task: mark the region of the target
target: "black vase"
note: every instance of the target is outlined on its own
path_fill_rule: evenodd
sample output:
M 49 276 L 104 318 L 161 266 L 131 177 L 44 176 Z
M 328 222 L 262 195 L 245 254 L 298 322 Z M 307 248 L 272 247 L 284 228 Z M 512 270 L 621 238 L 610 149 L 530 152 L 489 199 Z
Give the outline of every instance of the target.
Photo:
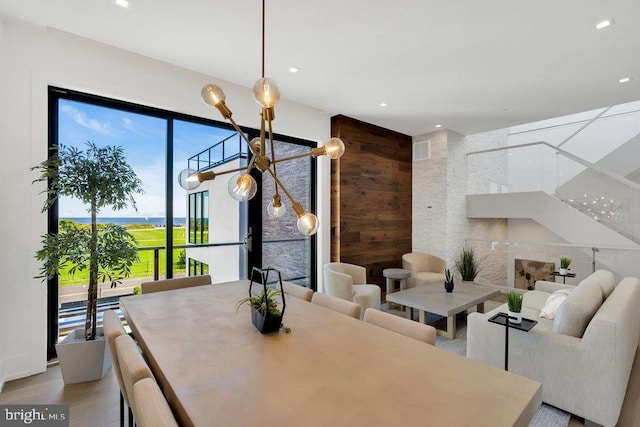
M 450 293 L 453 291 L 454 287 L 454 282 L 452 279 L 450 282 L 446 281 L 445 280 L 444 285 L 446 292 Z

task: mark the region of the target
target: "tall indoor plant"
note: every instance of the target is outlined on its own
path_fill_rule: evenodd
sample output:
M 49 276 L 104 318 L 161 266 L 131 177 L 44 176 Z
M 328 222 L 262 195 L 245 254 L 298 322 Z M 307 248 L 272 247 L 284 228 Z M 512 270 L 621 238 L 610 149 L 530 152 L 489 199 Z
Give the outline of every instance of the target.
M 479 267 L 474 248 L 469 246 L 470 247 L 463 247 L 460 251 L 458 257 L 455 262 L 456 267 L 461 275 L 463 281 L 473 281 L 476 277 L 479 271 Z
M 84 336 L 86 340 L 94 340 L 96 335 L 98 282 L 108 281 L 114 282 L 130 274 L 131 265 L 138 260 L 137 243 L 134 237 L 122 227 L 114 224 L 97 226 L 97 214 L 102 208 L 109 207 L 114 210 L 120 210 L 128 206 L 136 207 L 133 195 L 143 193 L 142 183 L 126 160 L 122 146 L 97 147 L 93 142 L 88 142 L 85 152 L 74 147 L 60 146 L 49 158 L 33 168 L 42 174 L 33 182 L 48 182 L 47 197 L 42 211 L 49 209 L 60 195 L 77 199 L 85 204 L 91 217 L 91 227 L 83 227 L 71 222 L 62 222 L 58 233 L 43 236 L 43 247 L 36 254 L 36 258 L 43 262 L 40 277 L 50 279 L 57 275 L 61 269 L 70 264 L 70 273 L 89 269 L 89 281 Z

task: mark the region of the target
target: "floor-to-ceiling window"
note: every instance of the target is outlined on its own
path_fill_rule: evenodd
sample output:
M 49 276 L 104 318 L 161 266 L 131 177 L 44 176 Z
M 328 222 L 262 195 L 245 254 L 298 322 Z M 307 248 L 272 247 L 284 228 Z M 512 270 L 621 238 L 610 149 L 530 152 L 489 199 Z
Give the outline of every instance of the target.
M 116 286 L 102 286 L 99 297 L 102 306 L 117 305 L 118 296 L 132 294 L 140 282 L 160 278 L 194 274 L 211 274 L 215 282 L 244 278 L 252 266 L 272 266 L 263 263 L 263 235 L 252 235 L 250 230 L 270 229 L 271 225 L 263 225 L 262 183 L 260 181 L 258 196 L 248 203 L 238 204 L 227 195 L 227 176 L 207 182 L 196 190 L 186 191 L 179 187 L 177 177 L 183 168 L 193 168 L 200 171 L 246 166 L 248 159 L 246 147 L 240 136 L 227 124 L 58 88 L 50 88 L 50 146 L 69 145 L 81 148 L 90 140 L 99 146 L 116 145 L 123 148 L 126 159 L 142 182 L 145 193 L 136 197 L 137 210 L 101 211 L 98 216 L 101 223 L 111 222 L 124 225 L 138 240 L 140 261 L 135 265 L 130 276 L 121 280 Z M 49 340 L 50 356 L 60 328 L 71 328 L 82 319 L 87 278 L 80 274 L 69 274 L 69 267 L 49 283 Z M 311 238 L 293 238 L 284 233 L 264 239 L 279 241 L 281 253 L 296 253 L 295 259 L 287 256 L 288 263 L 279 263 L 284 279 L 289 278 L 315 288 L 315 241 Z M 82 224 L 88 223 L 86 209 L 74 199 L 60 198 L 49 212 L 49 232 L 58 232 L 59 221 L 72 221 Z M 314 209 L 315 191 L 315 161 L 306 157 L 305 168 L 296 171 L 296 180 L 309 186 L 298 195 L 309 209 Z M 279 136 L 289 146 L 304 150 L 314 145 L 307 141 Z M 257 130 L 244 129 L 250 139 L 258 135 Z M 303 242 L 306 250 L 300 251 L 293 247 Z

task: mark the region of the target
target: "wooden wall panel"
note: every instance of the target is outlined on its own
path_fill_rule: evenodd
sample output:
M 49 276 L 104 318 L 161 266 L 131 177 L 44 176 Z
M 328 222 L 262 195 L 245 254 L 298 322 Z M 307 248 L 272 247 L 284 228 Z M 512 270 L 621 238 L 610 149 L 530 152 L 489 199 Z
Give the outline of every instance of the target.
M 375 283 L 385 289 L 382 269 L 401 267 L 401 256 L 412 250 L 412 137 L 343 116 L 334 116 L 331 121 L 332 135 L 341 139 L 345 143 L 346 151 L 341 160 L 332 162 L 331 179 L 331 260 L 356 264 L 366 267 L 368 283 Z

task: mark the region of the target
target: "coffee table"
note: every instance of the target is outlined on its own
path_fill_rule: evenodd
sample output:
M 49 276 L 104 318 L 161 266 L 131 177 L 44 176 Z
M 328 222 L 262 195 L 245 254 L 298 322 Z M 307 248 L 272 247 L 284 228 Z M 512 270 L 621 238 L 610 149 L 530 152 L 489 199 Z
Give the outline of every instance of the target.
M 485 286 L 475 284 L 471 282 L 456 283 L 452 293 L 447 293 L 442 285 L 423 285 L 387 295 L 387 301 L 403 305 L 419 311 L 419 322 L 425 323 L 427 312 L 447 317 L 447 330 L 437 330 L 438 335 L 453 339 L 456 333 L 456 315 L 476 305 L 479 312 L 484 312 L 484 302 L 489 299 L 500 294 L 499 290 Z M 407 317 L 410 318 L 412 310 L 407 310 Z

